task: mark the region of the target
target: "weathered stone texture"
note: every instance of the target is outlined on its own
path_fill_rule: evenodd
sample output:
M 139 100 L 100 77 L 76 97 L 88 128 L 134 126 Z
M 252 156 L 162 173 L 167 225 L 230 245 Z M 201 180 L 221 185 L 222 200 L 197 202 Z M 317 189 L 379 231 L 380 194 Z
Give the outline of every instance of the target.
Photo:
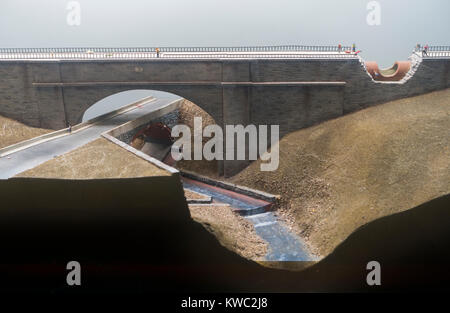
M 385 83 L 375 82 L 365 70 L 364 65 L 358 58 L 352 59 L 278 60 L 156 60 L 26 61 L 0 61 L 0 114 L 20 121 L 32 126 L 57 129 L 80 122 L 85 111 L 96 102 L 110 95 L 127 90 L 140 89 L 160 90 L 173 93 L 192 101 L 211 115 L 219 125 L 234 124 L 279 124 L 281 135 L 379 103 L 420 94 L 449 87 L 450 59 L 426 59 L 419 63 L 413 76 L 403 82 Z M 346 82 L 345 85 L 258 86 L 222 85 L 222 82 L 336 82 Z M 84 86 L 40 87 L 32 83 L 84 83 Z M 229 173 L 234 173 L 249 162 L 236 162 L 229 166 Z M 193 82 L 193 84 L 176 84 L 176 82 Z

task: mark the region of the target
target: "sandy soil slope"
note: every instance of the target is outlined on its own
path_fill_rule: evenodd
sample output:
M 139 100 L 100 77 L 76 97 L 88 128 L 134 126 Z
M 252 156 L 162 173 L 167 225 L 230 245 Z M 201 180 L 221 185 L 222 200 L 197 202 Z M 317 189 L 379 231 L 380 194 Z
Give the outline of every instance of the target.
M 34 168 L 16 175 L 18 177 L 39 177 L 54 178 L 77 179 L 106 178 L 119 178 L 134 177 L 157 176 L 166 176 L 171 174 L 129 152 L 104 138 L 100 138 L 68 153 L 48 161 Z
M 340 243 L 359 227 L 378 218 L 409 209 L 450 192 L 450 89 L 382 104 L 305 129 L 291 133 L 279 141 L 280 159 L 280 166 L 275 172 L 261 172 L 258 160 L 233 178 L 233 182 L 273 193 L 283 195 L 278 214 L 289 223 L 297 233 L 307 241 L 315 253 L 323 256 L 329 254 Z
M 2 148 L 25 140 L 51 132 L 54 130 L 36 128 L 32 127 L 26 125 L 11 119 L 4 117 L 0 116 L 0 148 Z

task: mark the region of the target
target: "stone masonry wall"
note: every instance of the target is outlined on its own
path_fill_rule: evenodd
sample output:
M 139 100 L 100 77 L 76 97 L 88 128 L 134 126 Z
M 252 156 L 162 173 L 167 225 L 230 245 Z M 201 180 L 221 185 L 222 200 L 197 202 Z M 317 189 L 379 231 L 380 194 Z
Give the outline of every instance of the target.
M 192 101 L 211 115 L 219 125 L 236 124 L 279 124 L 281 136 L 293 131 L 376 104 L 446 88 L 450 85 L 450 59 L 423 59 L 413 54 L 412 59 L 414 67 L 401 82 L 375 82 L 366 71 L 364 63 L 361 58 L 341 59 L 300 59 L 220 60 L 126 60 L 48 61 L 0 61 L 0 115 L 18 120 L 32 126 L 57 129 L 80 122 L 84 112 L 93 104 L 110 95 L 127 90 L 144 89 L 168 91 Z M 345 82 L 345 85 L 258 86 L 238 85 L 243 82 Z M 229 176 L 247 165 L 248 161 L 233 161 L 226 165 L 225 173 Z M 32 83 L 62 83 L 72 85 L 48 87 L 36 86 Z M 223 87 L 222 82 L 228 82 Z M 81 82 L 81 86 L 74 85 Z

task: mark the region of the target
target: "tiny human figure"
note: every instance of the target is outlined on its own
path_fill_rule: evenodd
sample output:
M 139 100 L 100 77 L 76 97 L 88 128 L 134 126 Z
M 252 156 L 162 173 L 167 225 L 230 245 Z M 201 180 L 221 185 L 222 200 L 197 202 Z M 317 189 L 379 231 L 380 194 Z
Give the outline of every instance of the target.
M 421 45 L 418 43 L 416 46 L 416 51 L 420 51 L 421 49 Z
M 352 52 L 355 53 L 356 51 L 356 45 L 354 42 L 352 45 Z
M 423 50 L 422 51 L 422 56 L 428 56 L 428 52 L 429 46 L 427 45 L 429 44 L 425 45 Z
M 160 52 L 159 48 L 156 48 L 157 59 L 158 58 L 160 57 Z
M 338 46 L 338 51 L 340 54 L 342 50 L 342 46 L 340 43 Z
M 71 133 L 72 131 L 72 127 L 69 123 L 68 125 L 68 132 Z

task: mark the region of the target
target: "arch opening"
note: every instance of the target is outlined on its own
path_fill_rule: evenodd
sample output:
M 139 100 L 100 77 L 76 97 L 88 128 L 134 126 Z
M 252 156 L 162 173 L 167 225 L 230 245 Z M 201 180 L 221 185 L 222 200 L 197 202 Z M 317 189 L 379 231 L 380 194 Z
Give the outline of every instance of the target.
M 396 61 L 391 67 L 387 68 L 379 68 L 378 63 L 373 61 L 369 61 L 365 63 L 367 71 L 372 77 L 375 81 L 399 81 L 403 79 L 408 71 L 410 70 L 411 66 L 411 61 Z
M 158 98 L 167 98 L 172 97 L 172 99 L 181 98 L 187 99 L 192 102 L 212 116 L 220 126 L 222 122 L 222 94 L 221 89 L 216 86 L 177 86 L 154 86 L 146 88 L 143 86 L 89 86 L 78 87 L 70 86 L 63 88 L 63 93 L 66 118 L 64 122 L 74 125 L 93 117 L 101 112 L 105 113 L 123 105 L 123 103 L 114 103 L 116 99 L 122 97 L 125 101 L 131 98 L 135 100 L 152 95 Z
M 84 112 L 81 119 L 81 122 L 85 122 L 89 120 L 99 116 L 110 112 L 120 108 L 127 104 L 132 103 L 149 96 L 153 96 L 157 98 L 173 98 L 174 100 L 177 98 L 181 98 L 180 96 L 170 93 L 162 91 L 142 89 L 137 89 L 135 90 L 129 90 L 116 93 L 110 95 L 96 102 L 90 106 Z
M 202 117 L 202 131 L 207 125 L 218 124 L 214 118 L 200 106 L 185 98 L 173 93 L 156 90 L 140 89 L 119 92 L 108 96 L 98 101 L 87 109 L 83 115 L 82 120 L 83 122 L 114 110 L 147 97 L 152 96 L 161 101 L 163 105 L 178 99 L 182 100 L 178 108 L 164 115 L 154 119 L 127 132 L 118 136 L 117 138 L 138 150 L 180 170 L 185 170 L 195 172 L 201 175 L 215 177 L 220 175 L 219 168 L 219 161 L 215 160 L 194 160 L 194 151 L 193 147 L 194 141 L 194 117 Z M 191 131 L 191 160 L 181 160 L 177 162 L 173 160 L 170 153 L 172 144 L 178 139 L 171 137 L 171 130 L 176 125 L 187 125 Z M 210 139 L 204 136 L 202 146 Z M 158 108 L 158 103 L 152 105 Z

